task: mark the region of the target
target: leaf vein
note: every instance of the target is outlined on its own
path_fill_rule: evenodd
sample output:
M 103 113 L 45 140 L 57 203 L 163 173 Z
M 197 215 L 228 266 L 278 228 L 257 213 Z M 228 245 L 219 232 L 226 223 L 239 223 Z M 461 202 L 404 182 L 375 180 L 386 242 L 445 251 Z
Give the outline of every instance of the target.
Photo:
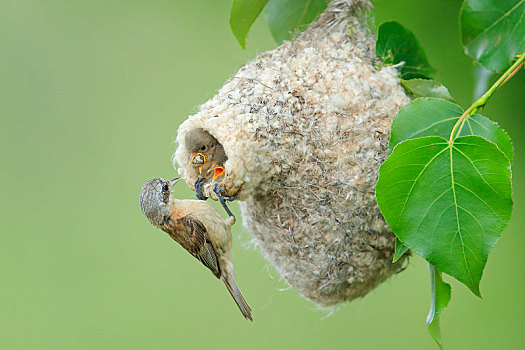
M 463 185 L 458 182 L 457 185 L 461 187 L 472 194 L 481 202 L 491 210 L 496 217 L 500 217 L 499 216 L 496 212 L 485 200 L 478 196 L 475 192 Z
M 455 149 L 469 161 L 483 181 L 484 183 L 488 185 L 490 189 L 495 192 L 497 196 L 501 198 L 500 194 L 491 186 L 489 182 L 488 183 L 482 174 L 473 162 L 467 155 L 457 148 L 456 147 L 452 147 Z
M 473 278 L 470 269 L 469 265 L 467 261 L 465 250 L 465 244 L 463 240 L 463 236 L 461 230 L 459 219 L 458 206 L 456 193 L 455 186 L 454 174 L 453 157 L 453 147 L 449 147 L 450 151 L 450 164 L 451 182 L 453 194 L 454 204 L 456 216 L 457 228 L 457 233 L 459 236 L 461 243 L 462 253 L 465 266 L 467 270 L 471 285 L 474 286 Z
M 406 205 L 415 186 L 421 176 L 432 162 L 440 155 L 448 149 L 446 148 L 450 148 L 450 145 L 439 152 L 431 158 L 419 173 L 415 179 L 408 193 L 407 194 L 405 201 L 403 205 L 403 208 L 400 214 L 401 217 L 406 209 Z

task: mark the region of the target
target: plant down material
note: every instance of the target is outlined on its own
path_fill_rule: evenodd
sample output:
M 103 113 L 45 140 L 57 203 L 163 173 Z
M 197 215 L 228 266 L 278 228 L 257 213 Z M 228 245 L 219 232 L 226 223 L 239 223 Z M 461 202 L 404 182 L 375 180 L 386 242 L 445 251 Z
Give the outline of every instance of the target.
M 387 156 L 390 124 L 397 111 L 409 101 L 397 79 L 395 67 L 380 67 L 375 54 L 375 40 L 363 20 L 368 2 L 360 0 L 333 1 L 318 20 L 295 39 L 260 55 L 240 69 L 220 90 L 218 94 L 201 106 L 198 113 L 189 117 L 179 128 L 177 139 L 179 145 L 174 156 L 180 173 L 191 187 L 196 181 L 189 170 L 188 155 L 184 143 L 185 133 L 195 128 L 202 128 L 214 136 L 223 146 L 228 158 L 225 164 L 225 175 L 220 184 L 228 196 L 236 195 L 241 207 L 244 226 L 252 232 L 266 259 L 272 263 L 288 283 L 317 304 L 327 306 L 363 296 L 387 278 L 401 270 L 405 257 L 392 264 L 395 237 L 385 223 L 376 203 L 374 190 L 380 166 Z M 203 193 L 216 199 L 211 184 L 205 184 Z

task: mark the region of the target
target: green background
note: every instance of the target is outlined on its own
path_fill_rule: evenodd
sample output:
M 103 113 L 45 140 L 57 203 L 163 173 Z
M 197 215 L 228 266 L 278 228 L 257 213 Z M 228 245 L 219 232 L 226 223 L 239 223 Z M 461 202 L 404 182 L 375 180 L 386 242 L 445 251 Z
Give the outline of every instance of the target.
M 139 210 L 138 197 L 141 186 L 148 178 L 175 176 L 171 163 L 177 126 L 220 87 L 243 63 L 274 45 L 262 16 L 248 37 L 248 50 L 243 52 L 228 28 L 230 1 L 88 0 L 0 0 L 0 187 L 0 349 L 435 349 L 424 325 L 429 302 L 428 270 L 422 258 L 414 257 L 406 271 L 392 278 L 364 298 L 330 311 L 319 309 L 285 284 L 250 241 L 250 234 L 239 224 L 234 227 L 236 275 L 240 287 L 254 311 L 254 323 L 245 322 L 222 284 L 167 236 L 150 225 Z M 525 75 L 523 71 L 496 93 L 484 112 L 508 130 L 514 141 L 514 214 L 507 230 L 489 258 L 481 286 L 483 301 L 452 279 L 453 299 L 442 318 L 442 332 L 447 349 L 521 349 L 525 322 L 525 279 L 523 258 L 525 214 L 524 196 L 525 144 L 522 129 L 525 107 Z M 430 62 L 438 71 L 436 78 L 446 84 L 462 107 L 471 103 L 476 68 L 462 50 L 458 25 L 459 1 L 423 1 L 375 0 L 376 23 L 396 19 L 414 32 L 426 51 Z M 176 188 L 177 196 L 190 198 L 193 194 L 181 183 Z

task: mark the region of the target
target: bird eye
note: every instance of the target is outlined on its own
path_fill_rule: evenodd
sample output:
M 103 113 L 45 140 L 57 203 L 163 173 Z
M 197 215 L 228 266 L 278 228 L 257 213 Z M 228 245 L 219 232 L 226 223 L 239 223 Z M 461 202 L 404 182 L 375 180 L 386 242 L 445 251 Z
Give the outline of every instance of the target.
M 164 184 L 162 190 L 164 192 L 168 192 L 169 190 L 168 184 Z
M 202 151 L 206 151 L 207 147 L 208 146 L 204 145 L 199 149 Z

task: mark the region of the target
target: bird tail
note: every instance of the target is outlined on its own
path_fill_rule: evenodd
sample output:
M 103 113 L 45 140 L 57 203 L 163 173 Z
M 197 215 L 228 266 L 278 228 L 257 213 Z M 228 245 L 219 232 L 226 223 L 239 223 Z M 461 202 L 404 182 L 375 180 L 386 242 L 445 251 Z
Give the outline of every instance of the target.
M 244 317 L 249 320 L 253 321 L 251 314 L 251 309 L 244 298 L 237 286 L 234 278 L 233 271 L 227 272 L 221 278 L 235 301 Z

